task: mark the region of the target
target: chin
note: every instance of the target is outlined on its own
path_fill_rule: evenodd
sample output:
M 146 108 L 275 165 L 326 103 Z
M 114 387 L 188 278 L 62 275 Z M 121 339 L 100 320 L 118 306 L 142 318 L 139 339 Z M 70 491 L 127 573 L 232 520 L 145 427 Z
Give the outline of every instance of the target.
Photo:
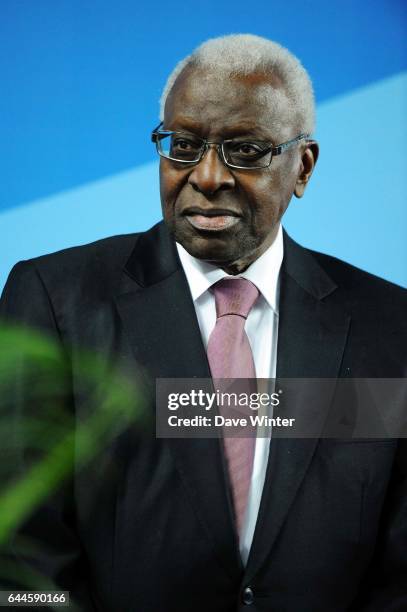
M 192 256 L 210 263 L 220 263 L 232 261 L 236 255 L 235 251 L 218 239 L 211 238 L 209 239 L 201 239 L 199 240 L 179 242 Z
M 195 230 L 189 226 L 180 225 L 176 224 L 172 232 L 174 239 L 191 255 L 196 258 L 221 267 L 225 265 L 245 258 L 258 248 L 258 240 L 254 239 L 243 232 L 233 234 L 229 231 L 204 234 Z

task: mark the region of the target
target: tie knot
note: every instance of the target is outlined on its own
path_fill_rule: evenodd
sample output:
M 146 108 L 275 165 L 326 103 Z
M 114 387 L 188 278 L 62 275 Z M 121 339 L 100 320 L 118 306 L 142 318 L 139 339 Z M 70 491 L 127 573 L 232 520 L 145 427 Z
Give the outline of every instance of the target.
M 238 315 L 246 319 L 251 309 L 259 295 L 259 291 L 255 285 L 249 280 L 242 278 L 225 278 L 213 285 L 213 290 L 215 298 L 217 318 L 227 315 Z

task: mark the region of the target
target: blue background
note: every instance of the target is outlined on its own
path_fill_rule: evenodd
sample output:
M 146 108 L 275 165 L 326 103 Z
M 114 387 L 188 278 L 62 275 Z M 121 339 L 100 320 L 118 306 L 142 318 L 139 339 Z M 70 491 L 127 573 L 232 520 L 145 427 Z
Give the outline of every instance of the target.
M 336 255 L 360 267 L 403 285 L 407 282 L 406 209 L 405 202 L 407 67 L 406 41 L 407 3 L 401 0 L 343 1 L 304 0 L 256 2 L 156 2 L 143 5 L 131 1 L 47 0 L 2 0 L 0 7 L 0 62 L 1 84 L 0 109 L 0 235 L 1 239 L 0 288 L 15 261 L 117 233 L 127 233 L 147 228 L 160 218 L 157 159 L 148 134 L 158 122 L 158 101 L 167 76 L 177 62 L 204 39 L 228 33 L 249 32 L 271 38 L 290 48 L 306 66 L 314 83 L 318 107 L 317 137 L 321 145 L 321 157 L 304 199 L 292 201 L 284 225 L 295 239 L 307 246 Z

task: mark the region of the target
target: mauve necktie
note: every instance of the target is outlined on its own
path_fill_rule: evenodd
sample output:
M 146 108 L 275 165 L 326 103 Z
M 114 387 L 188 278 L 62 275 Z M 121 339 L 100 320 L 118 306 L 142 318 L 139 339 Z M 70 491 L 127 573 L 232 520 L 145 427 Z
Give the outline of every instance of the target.
M 212 376 L 215 382 L 217 379 L 256 378 L 255 366 L 249 340 L 244 328 L 247 317 L 259 294 L 257 287 L 247 279 L 241 279 L 226 278 L 213 285 L 212 290 L 215 296 L 217 320 L 208 342 L 207 354 Z M 224 447 L 233 498 L 238 533 L 241 534 L 250 485 L 253 464 L 255 444 L 255 437 L 241 438 L 224 435 Z

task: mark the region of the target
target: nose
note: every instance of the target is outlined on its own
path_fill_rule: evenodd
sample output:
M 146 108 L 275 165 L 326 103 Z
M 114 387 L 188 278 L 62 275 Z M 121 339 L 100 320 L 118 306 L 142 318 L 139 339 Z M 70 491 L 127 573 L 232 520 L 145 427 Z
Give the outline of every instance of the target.
M 209 197 L 215 195 L 218 191 L 223 190 L 232 189 L 235 184 L 234 178 L 228 167 L 222 161 L 219 156 L 218 147 L 213 144 L 208 144 L 206 150 L 202 159 L 193 169 L 188 178 L 188 183 L 192 186 L 194 190 L 199 192 Z

